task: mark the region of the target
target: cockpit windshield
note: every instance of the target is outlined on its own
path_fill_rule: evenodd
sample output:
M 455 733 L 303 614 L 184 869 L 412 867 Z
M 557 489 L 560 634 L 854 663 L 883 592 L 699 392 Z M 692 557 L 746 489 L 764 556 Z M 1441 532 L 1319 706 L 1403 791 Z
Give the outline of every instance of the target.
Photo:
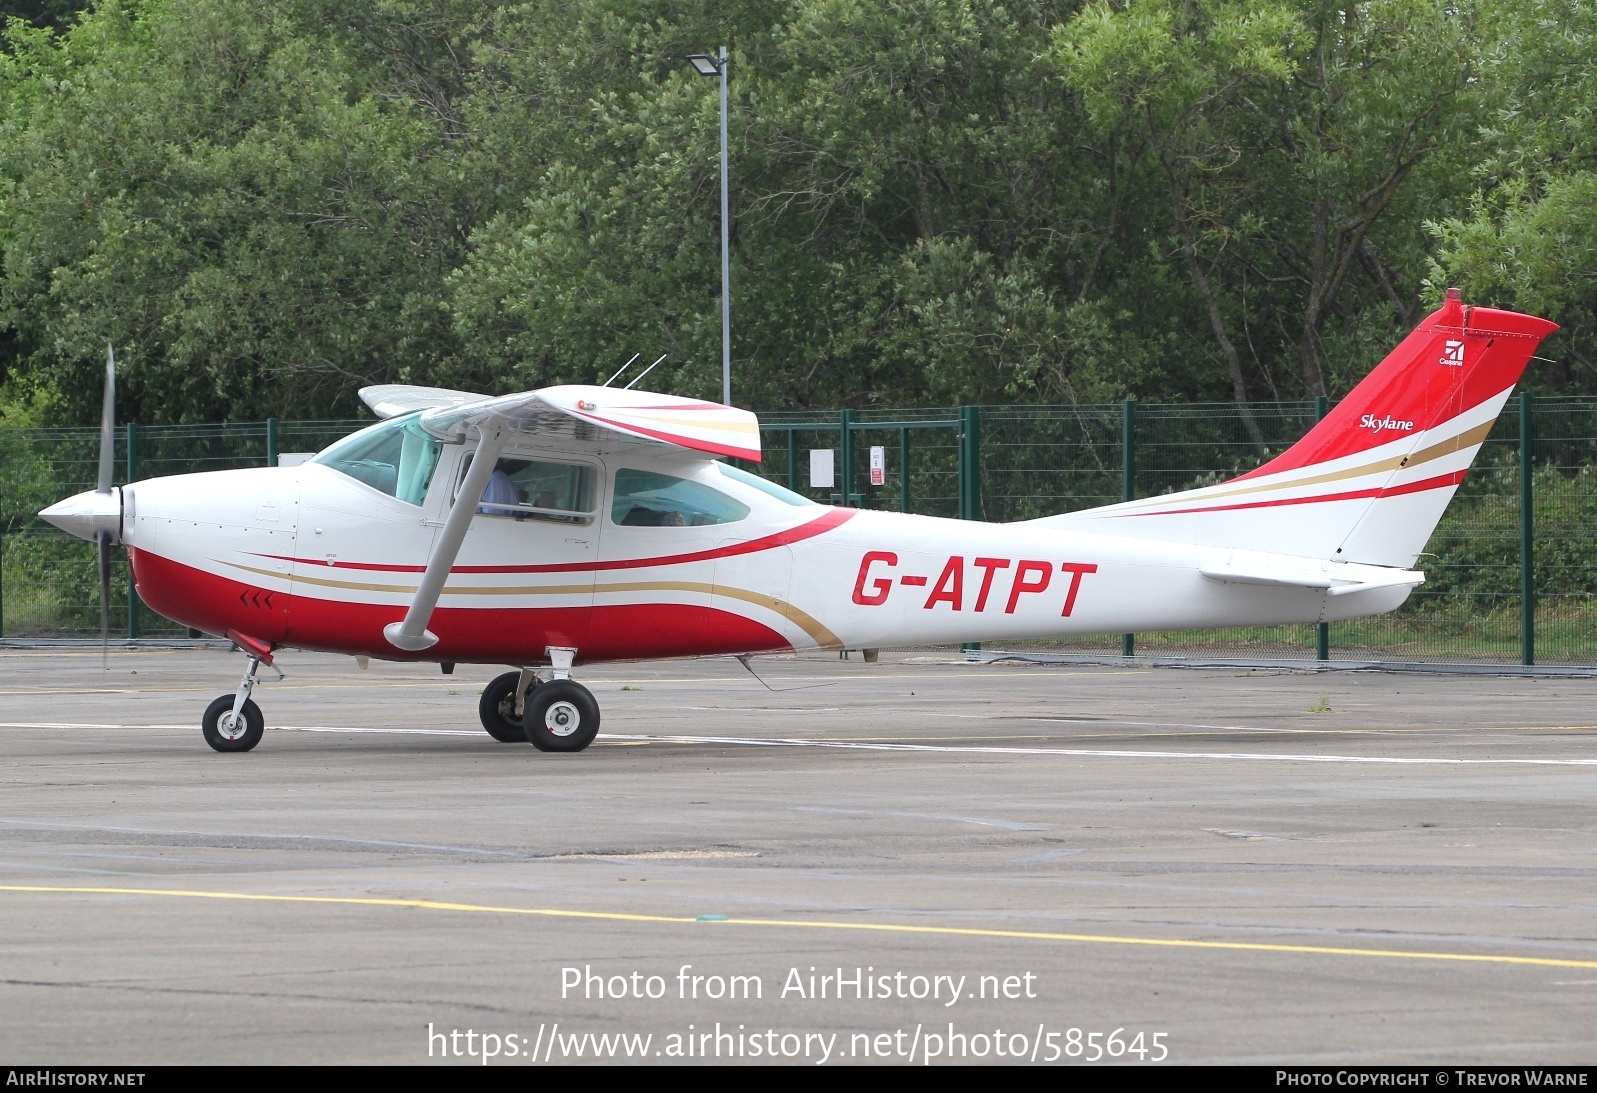
M 816 502 L 765 478 L 760 477 L 724 462 L 716 461 L 716 466 L 723 476 L 752 487 L 790 506 L 799 507 L 814 506 Z
M 439 459 L 442 443 L 421 428 L 419 412 L 380 422 L 335 443 L 316 455 L 311 461 L 334 469 L 401 501 L 418 506 L 422 504 Z

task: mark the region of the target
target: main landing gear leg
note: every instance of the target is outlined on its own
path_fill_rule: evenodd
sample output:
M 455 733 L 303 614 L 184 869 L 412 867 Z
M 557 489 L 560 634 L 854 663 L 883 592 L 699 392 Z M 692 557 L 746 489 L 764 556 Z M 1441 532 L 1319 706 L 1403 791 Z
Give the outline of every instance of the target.
M 553 667 L 553 678 L 548 682 L 539 684 L 526 698 L 522 722 L 528 742 L 543 752 L 576 752 L 584 749 L 594 740 L 599 728 L 600 716 L 597 702 L 586 688 L 569 678 L 577 649 L 550 646 L 546 651 Z
M 202 718 L 202 731 L 206 741 L 213 749 L 222 752 L 246 752 L 254 748 L 261 740 L 264 732 L 264 719 L 259 708 L 250 698 L 261 659 L 250 655 L 237 693 L 219 697 L 210 704 Z

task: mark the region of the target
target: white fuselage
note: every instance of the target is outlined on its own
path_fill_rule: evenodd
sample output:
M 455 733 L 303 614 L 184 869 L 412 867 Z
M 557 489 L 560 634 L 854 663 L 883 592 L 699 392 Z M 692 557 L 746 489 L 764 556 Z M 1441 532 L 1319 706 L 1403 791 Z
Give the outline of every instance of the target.
M 525 450 L 515 456 L 591 467 L 592 505 L 587 516 L 475 513 L 429 626 L 439 639 L 425 660 L 539 664 L 550 647 L 575 648 L 578 661 L 993 640 L 1330 620 L 1390 610 L 1407 598 L 1408 585 L 1334 594 L 1324 587 L 1216 579 L 1225 572 L 1353 573 L 1368 568 L 1287 556 L 1022 524 L 996 524 L 820 506 L 764 487 L 705 457 L 630 444 L 603 451 Z M 416 657 L 389 644 L 382 629 L 405 616 L 458 487 L 471 445 L 445 445 L 425 494 L 415 505 L 326 465 L 220 472 L 146 481 L 124 488 L 123 532 L 143 599 L 167 617 L 208 632 L 241 634 L 265 643 L 403 659 Z M 732 502 L 718 518 L 669 512 L 669 496 L 648 511 L 658 523 L 636 524 L 636 505 L 621 495 L 644 475 L 668 474 L 701 498 L 706 490 Z

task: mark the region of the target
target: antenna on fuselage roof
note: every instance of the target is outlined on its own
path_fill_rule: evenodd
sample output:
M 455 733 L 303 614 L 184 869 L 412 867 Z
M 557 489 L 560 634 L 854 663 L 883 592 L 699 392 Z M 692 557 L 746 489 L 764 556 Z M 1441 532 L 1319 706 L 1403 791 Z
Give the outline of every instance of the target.
M 600 386 L 607 387 L 612 383 L 632 365 L 635 361 L 641 357 L 641 353 L 635 353 L 623 366 Z
M 630 390 L 634 385 L 640 381 L 659 364 L 666 359 L 667 354 L 663 354 L 654 362 L 625 387 L 624 390 Z

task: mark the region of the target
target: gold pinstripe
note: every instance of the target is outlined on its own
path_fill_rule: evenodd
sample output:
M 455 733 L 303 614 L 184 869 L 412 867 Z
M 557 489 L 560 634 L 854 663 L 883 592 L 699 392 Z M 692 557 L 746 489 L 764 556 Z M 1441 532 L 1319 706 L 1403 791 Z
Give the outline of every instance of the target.
M 677 581 L 641 581 L 571 585 L 552 585 L 446 586 L 441 595 L 493 596 L 576 595 L 607 593 L 671 591 L 697 593 L 742 601 L 773 611 L 795 624 L 821 648 L 839 648 L 842 641 L 821 622 L 785 600 L 769 595 L 731 587 L 699 582 Z M 415 595 L 416 585 L 393 585 L 330 579 L 295 573 L 293 582 L 331 588 Z M 281 579 L 283 574 L 223 560 L 222 564 L 247 572 Z
M 1186 499 L 1194 502 L 1224 499 L 1271 491 L 1285 490 L 1346 480 L 1408 467 L 1416 467 L 1481 443 L 1496 423 L 1490 421 L 1406 456 L 1396 456 L 1340 471 L 1291 480 L 1241 486 L 1231 489 L 1218 489 L 1199 498 Z M 1170 503 L 1169 497 L 1154 497 L 1133 506 L 1120 506 L 1123 512 L 1127 507 L 1148 508 Z

